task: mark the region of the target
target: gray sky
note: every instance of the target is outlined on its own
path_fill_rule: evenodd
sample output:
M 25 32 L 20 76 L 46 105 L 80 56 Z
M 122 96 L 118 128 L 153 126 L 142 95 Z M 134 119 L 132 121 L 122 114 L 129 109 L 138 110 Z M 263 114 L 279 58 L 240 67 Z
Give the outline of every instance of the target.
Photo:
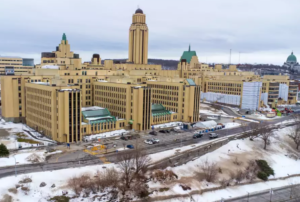
M 232 56 L 231 60 L 234 64 L 239 62 L 239 51 L 241 63 L 269 63 L 282 65 L 292 50 L 300 61 L 300 0 L 294 0 L 125 0 L 19 0 L 0 0 L 1 11 L 0 16 L 1 27 L 0 32 L 0 55 L 28 57 L 34 58 L 36 63 L 40 63 L 40 52 L 52 52 L 60 42 L 63 33 L 65 32 L 71 46 L 71 50 L 80 54 L 84 62 L 90 60 L 93 53 L 99 53 L 102 59 L 113 58 L 128 58 L 128 33 L 133 15 L 138 5 L 144 11 L 149 31 L 149 58 L 174 59 L 179 59 L 183 51 L 188 49 L 189 42 L 191 45 L 191 49 L 197 51 L 200 62 L 219 63 L 229 63 L 229 50 L 232 49 Z

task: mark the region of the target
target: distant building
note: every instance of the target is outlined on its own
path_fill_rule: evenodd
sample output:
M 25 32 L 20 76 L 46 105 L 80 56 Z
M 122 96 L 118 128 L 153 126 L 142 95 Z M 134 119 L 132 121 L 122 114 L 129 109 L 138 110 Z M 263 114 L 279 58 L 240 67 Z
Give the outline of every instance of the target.
M 294 55 L 292 51 L 291 55 L 288 56 L 287 60 L 284 64 L 283 66 L 295 71 L 298 71 L 299 73 L 300 69 L 300 65 L 297 61 L 297 59 L 295 55 Z

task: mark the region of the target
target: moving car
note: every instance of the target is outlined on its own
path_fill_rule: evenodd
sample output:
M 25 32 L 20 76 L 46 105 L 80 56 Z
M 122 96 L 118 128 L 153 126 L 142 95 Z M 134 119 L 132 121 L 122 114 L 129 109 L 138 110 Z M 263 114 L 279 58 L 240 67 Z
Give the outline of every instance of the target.
M 127 145 L 126 147 L 130 149 L 134 149 L 134 146 L 132 145 Z
M 209 136 L 210 139 L 217 138 L 218 136 L 218 134 L 214 133 L 210 133 Z
M 157 132 L 156 131 L 152 131 L 148 133 L 151 135 L 157 135 Z
M 152 138 L 151 141 L 154 143 L 159 143 L 160 141 L 160 140 L 156 138 Z
M 153 144 L 153 141 L 149 139 L 147 139 L 143 141 L 145 142 L 144 143 L 152 145 L 150 144 Z
M 197 133 L 196 132 L 193 136 L 194 139 L 199 138 L 200 138 L 204 135 L 203 134 Z
M 168 130 L 161 130 L 158 132 L 163 133 L 170 133 L 170 131 Z

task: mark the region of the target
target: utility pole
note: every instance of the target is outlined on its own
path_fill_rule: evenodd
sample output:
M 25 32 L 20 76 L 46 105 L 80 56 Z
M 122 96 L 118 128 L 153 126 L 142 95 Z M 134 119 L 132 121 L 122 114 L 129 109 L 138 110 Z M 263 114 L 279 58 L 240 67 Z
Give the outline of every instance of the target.
M 239 50 L 239 65 L 240 63 L 240 54 L 241 52 Z

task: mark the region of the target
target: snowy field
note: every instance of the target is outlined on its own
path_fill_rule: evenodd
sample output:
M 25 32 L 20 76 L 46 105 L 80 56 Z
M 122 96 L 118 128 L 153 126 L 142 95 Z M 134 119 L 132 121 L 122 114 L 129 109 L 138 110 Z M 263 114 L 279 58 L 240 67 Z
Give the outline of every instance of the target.
M 45 161 L 45 157 L 51 155 L 63 152 L 59 150 L 58 151 L 50 152 L 50 153 L 45 150 L 32 150 L 28 149 L 30 150 L 21 150 L 17 152 L 19 153 L 9 154 L 11 155 L 7 158 L 0 158 L 0 167 L 10 166 L 15 165 L 15 161 L 17 165 L 24 164 L 31 164 L 33 160 L 37 160 L 40 162 L 41 162 Z
M 37 140 L 32 137 L 26 132 L 23 130 L 33 131 L 35 131 L 34 130 L 23 124 L 19 123 L 6 122 L 3 120 L 1 120 L 0 123 L 0 129 L 3 129 L 7 131 L 9 135 L 6 137 L 0 139 L 0 143 L 2 143 L 7 146 L 8 149 L 17 149 L 20 145 L 22 148 L 26 148 L 34 146 L 35 146 L 36 148 L 37 144 L 32 144 L 24 142 L 19 142 L 18 143 L 16 134 L 21 133 L 27 137 L 24 139 L 28 139 L 36 141 L 42 143 L 40 144 L 48 145 L 50 141 L 54 143 L 55 142 L 44 137 L 38 137 L 41 136 L 39 133 L 35 132 L 32 134 L 34 135 L 39 139 Z
M 222 170 L 218 180 L 230 178 L 230 172 L 236 172 L 240 169 L 243 169 L 249 160 L 262 159 L 266 160 L 275 172 L 275 176 L 268 177 L 270 178 L 286 177 L 295 174 L 300 174 L 300 153 L 295 150 L 295 145 L 287 135 L 291 133 L 291 127 L 277 130 L 271 140 L 271 144 L 267 146 L 267 150 L 263 150 L 263 141 L 260 139 L 255 139 L 253 142 L 248 139 L 232 141 L 213 152 L 207 154 L 194 161 L 188 162 L 187 164 L 172 168 L 167 168 L 174 172 L 180 178 L 174 183 L 158 183 L 151 182 L 150 187 L 155 190 L 164 187 L 170 188 L 169 190 L 164 192 L 155 192 L 152 197 L 170 195 L 181 193 L 186 194 L 190 191 L 184 191 L 179 185 L 179 183 L 191 187 L 191 190 L 196 190 L 220 186 L 218 182 L 212 183 L 197 180 L 195 173 L 199 170 L 199 165 L 207 159 L 211 162 L 215 162 Z M 220 200 L 220 195 L 224 198 L 236 197 L 247 194 L 246 190 L 251 192 L 288 185 L 293 181 L 295 183 L 300 183 L 300 177 L 296 177 L 292 179 L 265 182 L 261 182 L 257 184 L 240 186 L 241 187 L 230 187 L 218 191 L 208 192 L 202 195 L 194 195 L 193 198 L 197 201 L 206 202 Z M 240 162 L 239 166 L 234 163 L 235 158 Z M 190 198 L 185 200 L 180 198 L 180 201 L 190 201 Z

